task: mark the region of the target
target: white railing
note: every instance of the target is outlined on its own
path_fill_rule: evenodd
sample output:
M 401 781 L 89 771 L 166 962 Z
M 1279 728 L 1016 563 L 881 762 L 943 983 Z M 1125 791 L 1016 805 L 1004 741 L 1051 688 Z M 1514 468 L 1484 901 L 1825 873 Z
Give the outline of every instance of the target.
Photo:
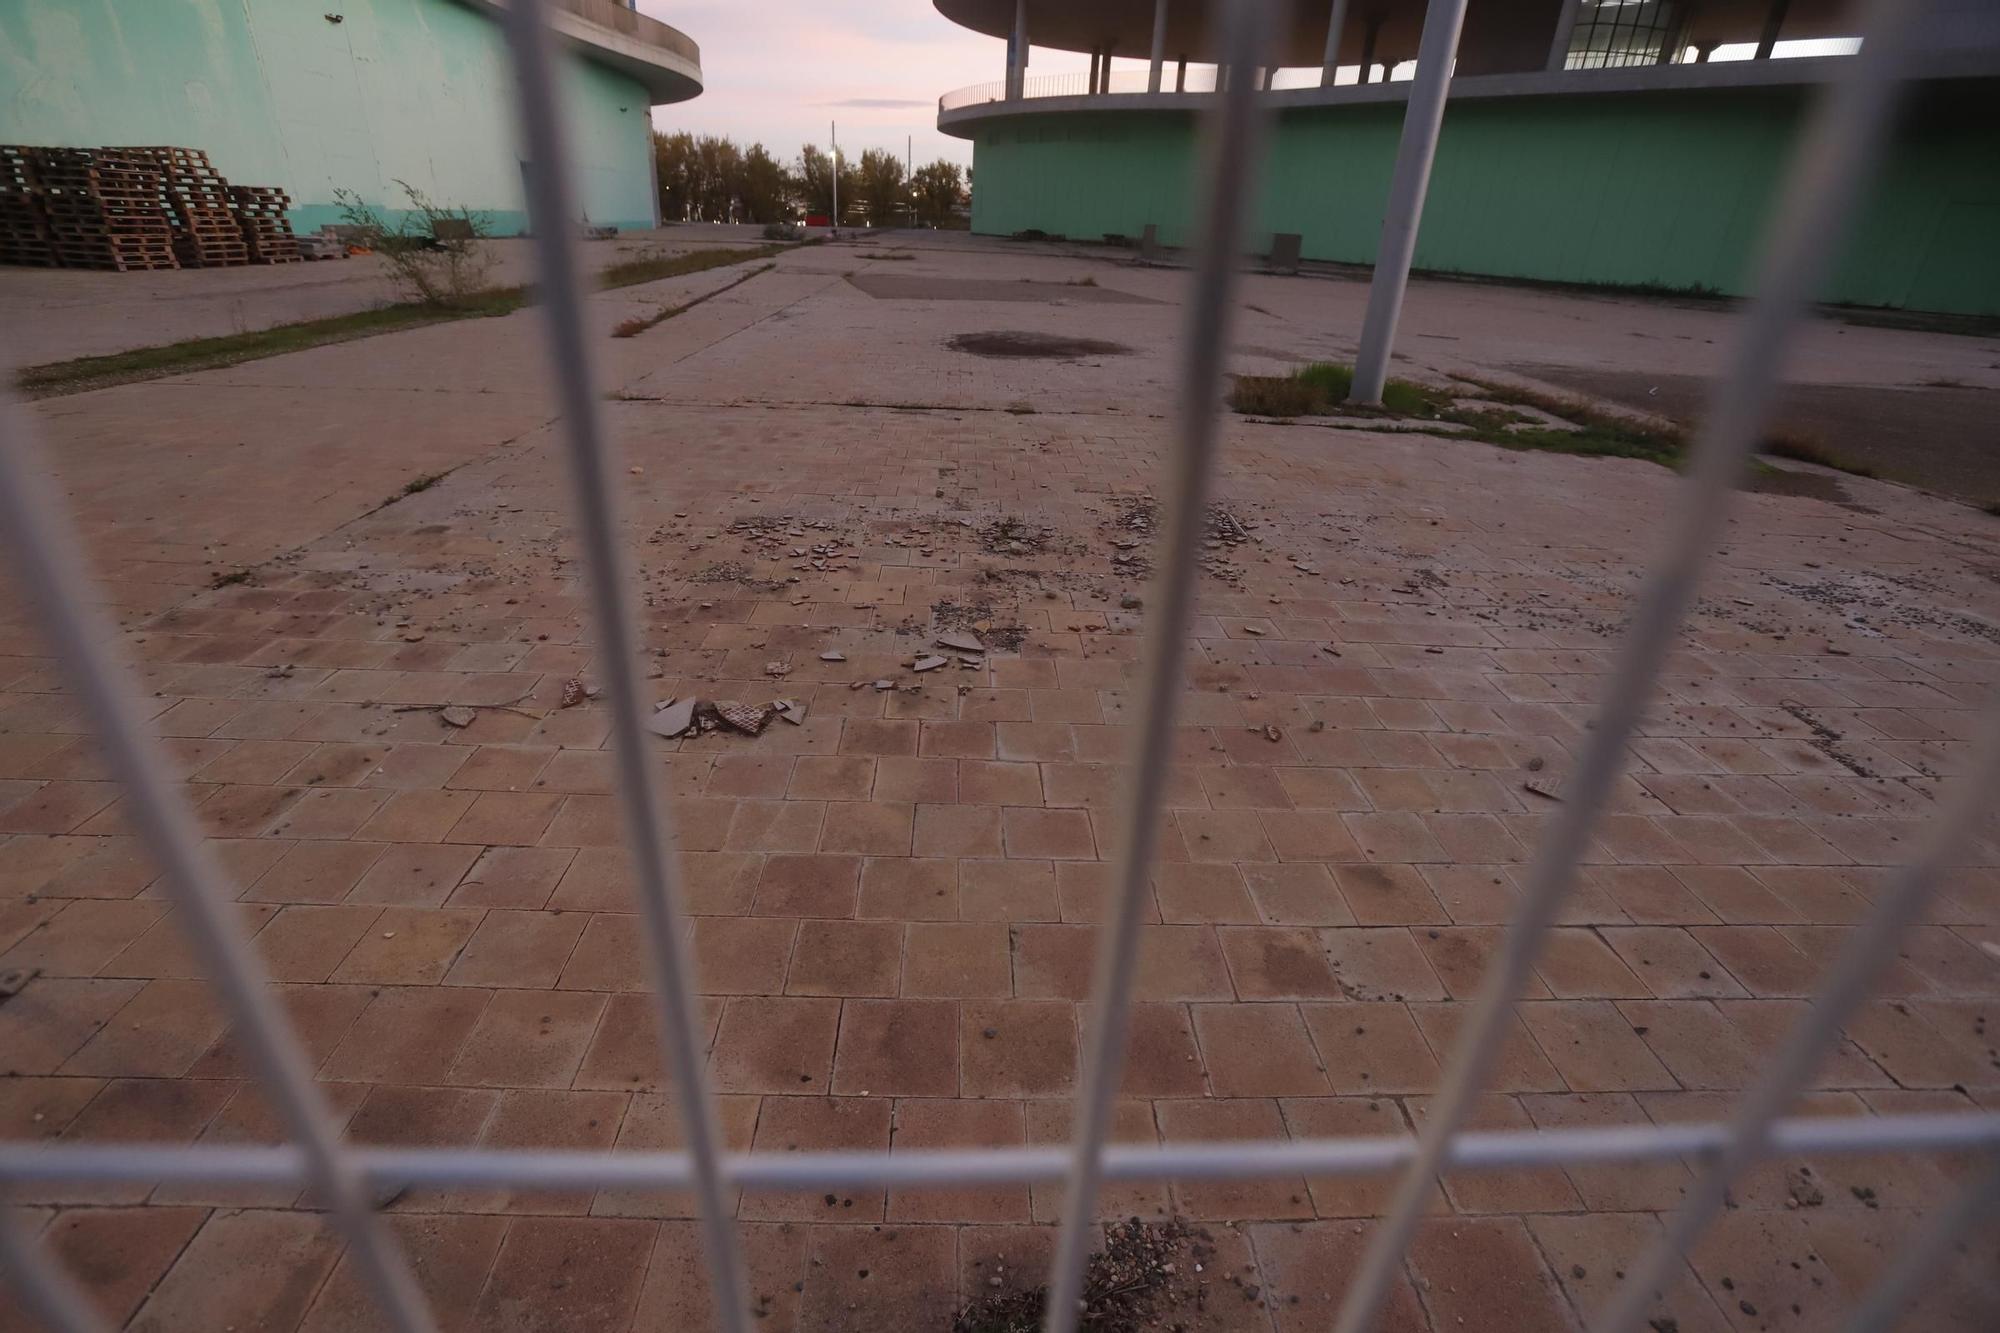
M 1147 607 L 1144 683 L 1111 911 L 1103 928 L 1075 1140 L 1069 1149 L 722 1154 L 704 1063 L 667 806 L 654 801 L 637 675 L 630 581 L 619 539 L 612 464 L 590 372 L 566 172 L 533 172 L 531 203 L 551 361 L 555 369 L 626 820 L 662 1043 L 689 1146 L 680 1153 L 357 1148 L 341 1142 L 293 1028 L 242 928 L 221 870 L 208 856 L 87 586 L 69 510 L 41 467 L 33 423 L 10 396 L 0 406 L 0 542 L 32 597 L 147 842 L 292 1138 L 289 1147 L 0 1144 L 0 1184 L 186 1181 L 308 1184 L 343 1234 L 390 1327 L 414 1333 L 435 1327 L 403 1257 L 370 1203 L 386 1191 L 417 1185 L 504 1185 L 522 1189 L 693 1187 L 700 1200 L 719 1321 L 733 1333 L 751 1328 L 741 1252 L 727 1201 L 733 1189 L 926 1188 L 1062 1179 L 1068 1186 L 1045 1328 L 1070 1333 L 1100 1181 L 1401 1173 L 1401 1190 L 1346 1294 L 1338 1330 L 1369 1329 L 1439 1172 L 1692 1158 L 1702 1169 L 1689 1194 L 1619 1286 L 1598 1333 L 1632 1333 L 1664 1271 L 1714 1214 L 1732 1180 L 1757 1161 L 1779 1153 L 1986 1151 L 2000 1159 L 2000 1114 L 1784 1118 L 1989 808 L 2000 773 L 2000 702 L 1993 705 L 1969 766 L 1952 780 L 1914 855 L 1843 944 L 1823 988 L 1727 1122 L 1494 1134 L 1462 1127 L 1532 962 L 1569 889 L 1769 407 L 1782 357 L 1878 152 L 1917 5 L 1874 0 L 1864 54 L 1840 71 L 1796 160 L 1770 235 L 1760 292 L 1741 318 L 1661 555 L 1639 600 L 1604 703 L 1527 877 L 1518 912 L 1462 1031 L 1421 1136 L 1113 1147 L 1105 1142 L 1122 1060 L 1149 863 L 1169 761 L 1183 644 L 1193 612 L 1202 515 L 1219 448 L 1217 410 L 1245 201 L 1253 196 L 1263 118 L 1247 75 L 1267 41 L 1273 2 L 1230 4 L 1224 33 L 1237 88 L 1211 105 L 1202 218 L 1177 387 L 1176 434 L 1160 487 L 1169 500 L 1161 565 Z M 2000 1190 L 2000 1166 L 1989 1166 L 1936 1206 L 1848 1318 L 1856 1333 L 1884 1328 Z M 0 1267 L 29 1311 L 62 1333 L 101 1327 L 88 1303 L 33 1242 L 15 1208 L 0 1200 Z M 520 0 L 511 19 L 526 149 L 534 161 L 562 161 L 543 0 Z

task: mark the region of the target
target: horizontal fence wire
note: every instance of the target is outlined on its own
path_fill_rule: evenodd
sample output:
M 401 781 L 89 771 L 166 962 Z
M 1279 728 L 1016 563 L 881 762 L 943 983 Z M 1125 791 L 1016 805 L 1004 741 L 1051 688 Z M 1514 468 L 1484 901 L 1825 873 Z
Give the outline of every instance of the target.
M 1500 956 L 1488 971 L 1420 1135 L 1130 1146 L 1106 1143 L 1122 1058 L 1151 823 L 1158 818 L 1184 636 L 1194 603 L 1197 523 L 1218 451 L 1217 403 L 1242 202 L 1254 194 L 1258 64 L 1279 0 L 1217 5 L 1231 91 L 1210 104 L 1212 154 L 1183 358 L 1176 446 L 1168 459 L 1166 549 L 1148 620 L 1140 735 L 1116 872 L 1119 896 L 1102 929 L 1075 1142 L 1066 1148 L 725 1154 L 707 1081 L 673 834 L 645 740 L 629 570 L 621 542 L 611 446 L 593 386 L 546 0 L 513 0 L 508 19 L 526 161 L 541 297 L 584 558 L 661 1044 L 689 1142 L 684 1152 L 366 1148 L 341 1142 L 296 1035 L 232 909 L 233 898 L 164 762 L 87 585 L 81 547 L 19 404 L 0 391 L 0 539 L 84 705 L 148 850 L 156 857 L 290 1138 L 286 1146 L 0 1143 L 0 1268 L 25 1310 L 61 1333 L 94 1333 L 103 1325 L 86 1296 L 39 1248 L 10 1192 L 25 1186 L 125 1183 L 292 1184 L 322 1199 L 372 1295 L 397 1333 L 425 1333 L 432 1325 L 407 1263 L 371 1205 L 385 1190 L 417 1186 L 508 1186 L 522 1190 L 694 1190 L 719 1319 L 729 1333 L 748 1329 L 747 1284 L 729 1198 L 741 1191 L 1067 1183 L 1046 1319 L 1051 1333 L 1070 1330 L 1100 1182 L 1402 1175 L 1340 1313 L 1340 1333 L 1369 1328 L 1440 1173 L 1685 1160 L 1698 1169 L 1696 1186 L 1615 1292 L 1599 1333 L 1627 1333 L 1741 1171 L 1761 1160 L 1798 1154 L 1972 1152 L 1988 1155 L 1956 1194 L 1931 1212 L 1852 1312 L 1852 1333 L 1886 1329 L 1968 1229 L 2000 1203 L 2000 1115 L 1983 1113 L 1783 1118 L 1917 919 L 2000 787 L 2000 707 L 1989 721 L 1971 771 L 1952 783 L 1917 852 L 1846 938 L 1821 991 L 1728 1121 L 1506 1132 L 1470 1132 L 1462 1126 L 1539 945 L 1572 881 L 1725 515 L 1725 503 L 1772 404 L 1788 345 L 1884 138 L 1909 38 L 1927 6 L 1920 0 L 1872 0 L 1860 56 L 1844 64 L 1795 159 L 1756 298 L 1740 321 L 1664 551 L 1639 599 L 1603 706 L 1550 831 L 1538 848 Z M 1067 95 L 1086 75 L 1029 80 L 1027 95 Z M 1002 89 L 993 85 L 946 96 L 944 110 Z
M 618 1189 L 682 1189 L 694 1183 L 696 1164 L 689 1152 L 351 1147 L 346 1151 L 356 1169 L 372 1186 L 508 1186 L 522 1190 Z M 720 1165 L 733 1186 L 753 1192 L 887 1187 L 916 1189 L 1067 1181 L 1073 1160 L 1072 1149 L 1050 1148 L 753 1153 L 725 1155 Z M 1159 1146 L 1107 1145 L 1102 1152 L 1102 1177 L 1109 1182 L 1369 1176 L 1402 1170 L 1417 1156 L 1416 1138 L 1384 1135 L 1325 1139 L 1222 1141 Z M 42 1146 L 0 1143 L 0 1179 L 46 1185 L 200 1181 L 234 1185 L 304 1182 L 303 1160 L 295 1148 L 143 1145 Z M 1460 1132 L 1450 1144 L 1441 1169 L 1452 1171 L 1551 1168 L 1709 1157 L 1729 1146 L 1733 1129 L 1722 1121 L 1589 1128 Z M 1776 1122 L 1761 1149 L 1766 1156 L 2000 1150 L 2000 1116 L 1981 1112 L 1800 1117 Z

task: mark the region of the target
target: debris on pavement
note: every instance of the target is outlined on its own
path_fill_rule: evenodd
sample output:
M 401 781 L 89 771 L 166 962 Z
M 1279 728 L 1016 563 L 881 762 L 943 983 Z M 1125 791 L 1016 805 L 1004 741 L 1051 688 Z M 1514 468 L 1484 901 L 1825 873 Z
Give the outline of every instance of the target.
M 771 705 L 748 705 L 734 701 L 721 701 L 714 705 L 715 714 L 722 723 L 746 735 L 755 736 L 760 734 L 775 713 Z
M 648 729 L 658 735 L 671 738 L 684 734 L 693 726 L 697 700 L 691 697 L 684 699 L 670 699 L 661 704 L 646 724 Z

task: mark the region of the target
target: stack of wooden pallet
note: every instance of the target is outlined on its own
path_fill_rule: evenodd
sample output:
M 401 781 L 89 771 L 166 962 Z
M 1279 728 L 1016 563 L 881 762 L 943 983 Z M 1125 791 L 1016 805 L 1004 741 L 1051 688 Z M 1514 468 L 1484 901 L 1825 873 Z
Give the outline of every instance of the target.
M 210 162 L 205 152 L 177 147 L 146 147 L 121 150 L 153 164 L 160 173 L 167 205 L 171 211 L 174 249 L 182 267 L 211 267 L 249 264 L 249 249 L 230 203 L 229 184 Z
M 178 268 L 169 217 L 163 204 L 161 173 L 143 158 L 120 150 L 52 148 L 36 150 L 31 154 L 56 259 L 61 266 L 125 270 Z
M 52 267 L 57 261 L 40 184 L 35 150 L 17 146 L 0 146 L 0 264 Z
M 248 250 L 250 262 L 260 264 L 295 262 L 303 258 L 287 214 L 291 202 L 283 189 L 255 186 L 229 186 L 230 203 Z
M 0 264 L 105 268 L 127 270 L 291 262 L 303 258 L 287 214 L 291 202 L 283 189 L 230 184 L 202 151 L 178 147 L 55 148 L 0 145 Z

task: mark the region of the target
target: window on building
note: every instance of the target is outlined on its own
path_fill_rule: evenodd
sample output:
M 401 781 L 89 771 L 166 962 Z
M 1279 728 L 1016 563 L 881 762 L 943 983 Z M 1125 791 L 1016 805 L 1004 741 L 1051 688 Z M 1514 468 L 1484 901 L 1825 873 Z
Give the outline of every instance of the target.
M 1685 18 L 1685 6 L 1672 0 L 1582 0 L 1564 65 L 1569 69 L 1591 69 L 1654 65 L 1673 62 L 1680 54 L 1675 44 Z

